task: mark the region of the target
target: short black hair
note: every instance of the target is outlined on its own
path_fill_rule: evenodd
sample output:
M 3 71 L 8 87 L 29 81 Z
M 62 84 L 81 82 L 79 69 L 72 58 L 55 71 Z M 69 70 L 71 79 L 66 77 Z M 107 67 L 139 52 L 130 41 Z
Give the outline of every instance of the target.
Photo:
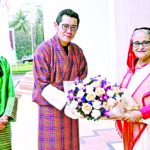
M 76 12 L 71 9 L 65 9 L 59 12 L 57 17 L 56 20 L 57 24 L 59 25 L 60 22 L 62 22 L 62 16 L 65 15 L 72 17 L 77 19 L 77 25 L 79 26 L 80 21 L 79 16 Z

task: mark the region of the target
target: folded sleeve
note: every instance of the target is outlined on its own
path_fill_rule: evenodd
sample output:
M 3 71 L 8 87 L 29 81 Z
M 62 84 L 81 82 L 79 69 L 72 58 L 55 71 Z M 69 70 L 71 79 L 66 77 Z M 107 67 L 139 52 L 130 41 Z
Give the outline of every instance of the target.
M 67 101 L 66 94 L 60 90 L 53 86 L 49 84 L 49 85 L 46 86 L 43 90 L 41 94 L 48 102 L 56 108 L 60 110 L 62 110 L 66 104 Z
M 8 99 L 6 107 L 4 114 L 5 115 L 10 117 L 10 121 L 16 121 L 17 111 L 17 107 L 18 99 L 15 97 L 12 97 L 8 98 Z

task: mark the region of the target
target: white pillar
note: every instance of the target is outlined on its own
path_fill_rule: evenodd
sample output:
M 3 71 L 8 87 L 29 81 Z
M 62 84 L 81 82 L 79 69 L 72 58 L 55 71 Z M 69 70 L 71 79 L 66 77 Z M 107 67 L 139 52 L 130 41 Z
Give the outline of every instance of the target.
M 9 62 L 10 64 L 11 62 L 11 49 L 9 36 L 9 32 L 8 17 L 8 12 L 7 8 L 8 9 L 6 4 L 6 0 L 0 0 L 0 24 L 1 22 L 0 29 L 0 55 L 5 57 Z

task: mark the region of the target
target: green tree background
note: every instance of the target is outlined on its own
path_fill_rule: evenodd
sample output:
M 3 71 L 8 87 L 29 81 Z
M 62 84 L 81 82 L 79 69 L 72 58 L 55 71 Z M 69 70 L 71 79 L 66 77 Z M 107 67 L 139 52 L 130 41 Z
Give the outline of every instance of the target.
M 29 18 L 30 14 L 30 11 L 26 11 L 20 10 L 16 13 L 13 19 L 9 22 L 9 26 L 15 30 L 15 40 L 16 52 L 16 56 L 18 60 L 21 60 L 23 56 L 28 56 L 33 54 L 37 46 L 38 45 L 44 40 L 43 23 L 43 12 L 41 8 L 42 7 L 36 6 L 34 17 L 36 19 L 32 20 L 35 22 L 33 24 Z

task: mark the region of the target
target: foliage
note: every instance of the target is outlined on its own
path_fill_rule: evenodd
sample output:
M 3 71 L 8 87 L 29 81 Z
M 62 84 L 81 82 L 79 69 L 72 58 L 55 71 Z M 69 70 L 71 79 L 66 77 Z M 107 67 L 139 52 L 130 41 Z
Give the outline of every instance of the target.
M 15 34 L 16 39 L 15 37 L 16 45 L 16 55 L 19 61 L 20 60 L 21 60 L 22 57 L 28 55 L 26 56 L 31 55 L 32 51 L 31 53 L 31 44 L 30 35 L 26 33 L 25 33 L 22 31 L 16 31 Z
M 21 10 L 18 11 L 20 12 L 17 12 L 15 17 L 13 21 L 10 23 L 10 27 L 15 27 L 13 28 L 17 31 L 22 31 L 27 32 L 27 31 L 29 27 L 28 23 L 29 25 L 29 21 L 27 19 L 27 15 L 25 15 L 25 13 Z
M 35 28 L 36 26 L 36 36 L 35 41 L 36 39 L 36 45 L 38 45 L 44 40 L 44 36 L 43 32 L 44 34 L 43 25 L 43 14 L 41 9 L 39 7 L 37 10 L 36 16 L 37 15 L 35 24 L 36 24 Z
M 18 63 L 17 66 L 13 65 L 12 68 L 12 72 L 13 76 L 15 74 L 24 74 L 29 71 L 31 71 L 33 67 L 33 63 L 24 64 Z
M 32 10 L 25 11 L 19 10 L 15 15 L 15 16 L 12 21 L 9 22 L 10 27 L 14 28 L 15 30 L 15 37 L 16 55 L 18 60 L 21 60 L 23 56 L 33 55 L 31 54 L 33 54 L 36 47 L 38 45 L 42 42 L 44 38 L 43 27 L 43 13 L 40 7 L 36 6 L 35 5 L 36 9 L 36 13 L 34 17 L 32 18 L 33 20 L 31 21 L 31 16 Z M 35 21 L 33 18 L 35 17 Z

